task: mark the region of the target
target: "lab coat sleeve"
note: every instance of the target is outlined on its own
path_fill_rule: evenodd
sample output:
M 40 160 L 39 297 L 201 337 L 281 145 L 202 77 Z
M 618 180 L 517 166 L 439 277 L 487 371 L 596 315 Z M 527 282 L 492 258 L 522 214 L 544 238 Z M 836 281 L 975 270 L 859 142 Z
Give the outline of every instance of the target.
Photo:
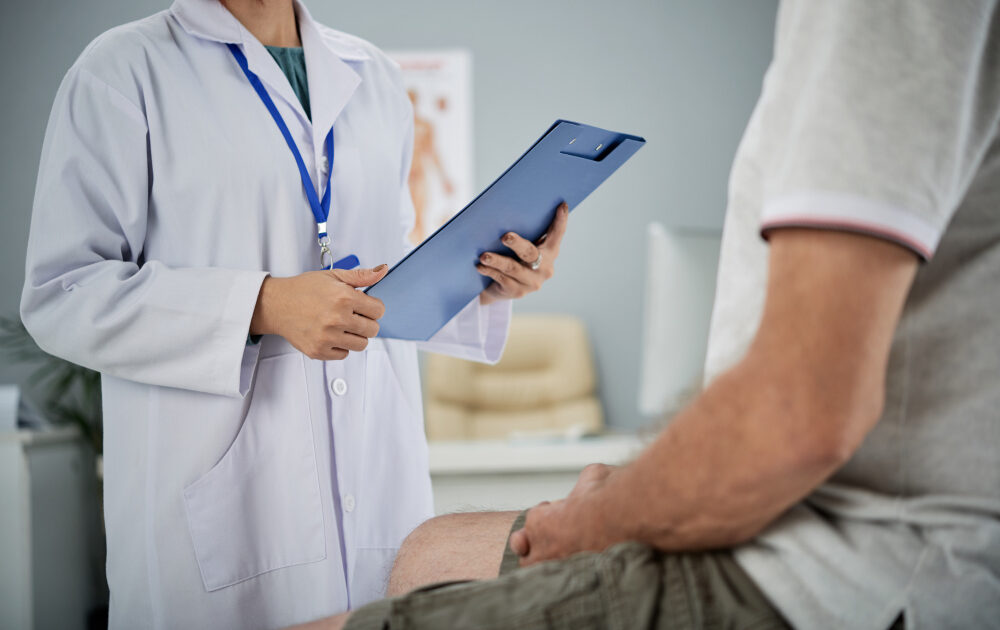
M 503 300 L 482 307 L 477 296 L 446 325 L 427 341 L 418 343 L 418 347 L 422 350 L 480 362 L 494 364 L 501 358 L 508 334 L 512 308 L 511 300 Z
M 507 338 L 512 311 L 511 300 L 501 300 L 482 307 L 478 295 L 441 329 L 427 341 L 418 343 L 419 349 L 431 352 L 484 363 L 496 363 L 502 355 Z M 400 180 L 401 236 L 405 249 L 412 248 L 407 238 L 414 224 L 414 209 L 409 188 L 409 173 L 412 161 L 414 128 L 412 109 L 408 107 L 404 121 L 406 131 Z
M 247 344 L 247 332 L 265 272 L 214 268 L 174 268 L 155 260 L 144 260 L 151 172 L 148 159 L 146 118 L 140 106 L 87 70 L 76 65 L 65 79 L 57 95 L 43 144 L 29 239 L 21 312 L 23 322 L 42 350 L 106 374 L 140 382 L 237 397 L 248 391 L 260 346 Z

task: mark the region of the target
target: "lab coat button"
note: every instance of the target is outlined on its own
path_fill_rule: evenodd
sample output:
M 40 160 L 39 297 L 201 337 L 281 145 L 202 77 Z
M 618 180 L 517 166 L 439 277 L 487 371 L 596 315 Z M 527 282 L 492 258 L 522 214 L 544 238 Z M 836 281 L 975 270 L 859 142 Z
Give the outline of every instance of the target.
M 331 383 L 331 389 L 334 394 L 338 396 L 342 396 L 346 394 L 347 390 L 347 384 L 345 380 L 341 378 L 335 378 Z
M 326 173 L 329 167 L 328 157 L 324 156 L 323 156 L 320 161 L 320 168 L 323 173 Z
M 356 505 L 355 499 L 352 494 L 347 494 L 344 498 L 343 503 L 343 507 L 344 511 L 349 513 L 353 511 Z

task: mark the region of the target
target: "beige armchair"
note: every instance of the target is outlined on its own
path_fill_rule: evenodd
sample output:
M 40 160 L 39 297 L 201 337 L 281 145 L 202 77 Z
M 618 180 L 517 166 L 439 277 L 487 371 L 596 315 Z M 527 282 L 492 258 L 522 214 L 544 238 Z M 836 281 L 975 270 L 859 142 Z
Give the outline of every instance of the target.
M 498 365 L 490 366 L 438 355 L 428 356 L 425 366 L 427 436 L 430 440 L 501 439 L 516 434 L 574 434 L 599 432 L 603 426 L 603 412 L 596 394 L 596 377 L 590 344 L 583 323 L 574 317 L 551 315 L 532 315 L 514 317 L 504 355 Z

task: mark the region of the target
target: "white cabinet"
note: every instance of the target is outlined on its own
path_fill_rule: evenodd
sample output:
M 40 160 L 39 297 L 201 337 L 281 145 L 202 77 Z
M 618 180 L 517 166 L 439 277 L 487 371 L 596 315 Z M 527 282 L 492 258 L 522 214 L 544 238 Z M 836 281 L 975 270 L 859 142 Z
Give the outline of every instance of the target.
M 0 432 L 0 627 L 11 630 L 48 629 L 72 630 L 86 628 L 88 616 L 93 608 L 105 601 L 103 574 L 103 536 L 101 530 L 96 475 L 93 458 L 75 429 L 60 429 L 46 432 L 22 431 Z

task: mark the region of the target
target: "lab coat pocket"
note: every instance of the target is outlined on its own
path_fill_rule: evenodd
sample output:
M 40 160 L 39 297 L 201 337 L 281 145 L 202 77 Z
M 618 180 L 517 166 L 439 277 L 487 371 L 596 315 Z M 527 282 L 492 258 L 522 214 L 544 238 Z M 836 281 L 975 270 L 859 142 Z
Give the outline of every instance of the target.
M 324 559 L 326 551 L 319 481 L 305 380 L 305 369 L 302 354 L 292 353 L 263 359 L 259 363 L 248 413 L 233 443 L 219 462 L 200 478 L 185 488 L 184 499 L 189 529 L 205 587 L 209 591 L 220 589 L 273 570 Z

